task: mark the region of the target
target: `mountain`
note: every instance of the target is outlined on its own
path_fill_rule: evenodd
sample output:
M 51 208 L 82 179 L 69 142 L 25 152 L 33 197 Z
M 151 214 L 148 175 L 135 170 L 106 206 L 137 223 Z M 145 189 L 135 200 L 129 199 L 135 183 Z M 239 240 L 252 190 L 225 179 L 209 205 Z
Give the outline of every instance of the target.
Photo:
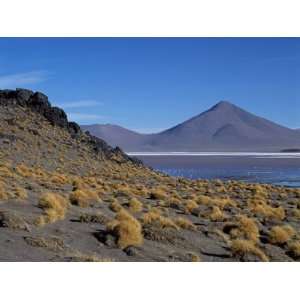
M 299 132 L 285 127 L 250 113 L 235 105 L 226 101 L 221 101 L 210 109 L 172 128 L 157 134 L 139 134 L 117 126 L 96 125 L 82 128 L 88 130 L 93 134 L 105 140 L 110 144 L 114 146 L 118 145 L 126 151 L 214 151 L 280 151 L 287 148 L 300 148 L 300 136 Z
M 138 148 L 145 138 L 145 135 L 126 129 L 120 126 L 108 124 L 102 125 L 96 124 L 94 125 L 82 125 L 81 128 L 85 131 L 90 132 L 93 136 L 100 137 L 104 140 L 110 145 L 114 145 L 114 147 L 120 145 L 124 148 L 127 149 L 131 147 L 133 149 Z

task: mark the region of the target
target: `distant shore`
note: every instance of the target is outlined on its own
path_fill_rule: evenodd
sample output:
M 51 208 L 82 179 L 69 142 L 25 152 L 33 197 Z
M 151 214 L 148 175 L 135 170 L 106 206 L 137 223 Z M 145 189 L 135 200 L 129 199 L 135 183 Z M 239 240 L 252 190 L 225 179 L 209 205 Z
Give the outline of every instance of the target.
M 241 157 L 245 156 L 248 157 L 263 157 L 268 158 L 266 157 L 275 158 L 300 158 L 300 153 L 296 152 L 127 152 L 126 154 L 130 156 L 230 156 L 228 157 L 236 156 Z

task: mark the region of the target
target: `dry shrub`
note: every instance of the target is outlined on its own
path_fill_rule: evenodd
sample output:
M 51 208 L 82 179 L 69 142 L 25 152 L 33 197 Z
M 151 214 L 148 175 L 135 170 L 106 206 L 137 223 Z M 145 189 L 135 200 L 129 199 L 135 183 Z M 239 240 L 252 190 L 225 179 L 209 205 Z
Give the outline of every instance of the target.
M 185 212 L 187 213 L 191 213 L 194 209 L 198 208 L 198 205 L 196 201 L 192 200 L 188 200 L 185 205 Z
M 214 201 L 215 205 L 219 207 L 222 210 L 227 207 L 236 207 L 237 205 L 235 201 L 229 198 L 224 198 L 222 199 L 215 199 Z
M 273 226 L 269 233 L 269 239 L 270 243 L 277 245 L 281 245 L 285 244 L 289 241 L 295 236 L 295 230 L 289 225 L 285 225 L 281 226 Z
M 23 164 L 19 164 L 15 169 L 17 173 L 23 177 L 31 177 L 33 173 L 32 170 L 25 165 Z
M 117 199 L 114 199 L 110 204 L 109 208 L 114 212 L 118 212 L 122 210 L 123 208 L 122 206 Z
M 161 188 L 155 188 L 157 189 L 153 189 L 150 193 L 149 198 L 155 200 L 165 200 L 167 199 L 167 195 L 165 191 Z
M 255 246 L 255 245 L 252 241 L 246 240 L 236 239 L 238 240 L 233 240 L 231 243 L 231 249 L 234 255 L 243 257 L 244 256 L 247 254 L 251 254 L 256 256 L 262 260 L 260 261 L 268 262 L 269 260 L 268 258 L 262 250 Z
M 181 228 L 183 229 L 192 230 L 192 231 L 197 230 L 197 228 L 191 221 L 187 219 L 182 217 L 179 217 L 174 220 L 176 225 Z
M 6 187 L 4 183 L 0 181 L 0 202 L 1 200 L 6 201 L 8 198 L 8 194 L 6 190 Z
M 50 181 L 54 184 L 59 185 L 64 185 L 68 183 L 69 183 L 69 180 L 66 176 L 62 174 L 54 174 L 50 177 Z
M 129 209 L 132 213 L 136 213 L 142 211 L 143 207 L 143 205 L 138 199 L 134 198 L 132 198 L 131 200 L 130 198 L 129 205 Z
M 288 247 L 290 254 L 293 258 L 297 258 L 296 259 L 300 257 L 300 242 L 298 241 L 294 241 L 290 243 L 289 243 Z
M 226 217 L 226 216 L 219 207 L 215 206 L 213 206 L 212 209 L 211 213 L 209 215 L 210 220 L 214 222 L 216 222 L 223 221 Z
M 83 190 L 88 188 L 86 184 L 83 182 L 82 178 L 75 178 L 72 183 L 73 189 L 73 191 L 79 190 Z
M 213 199 L 211 197 L 203 195 L 200 195 L 196 201 L 199 205 L 202 205 L 209 206 L 213 205 Z
M 300 219 L 300 209 L 293 209 L 292 212 L 293 217 L 297 218 L 295 219 Z
M 181 205 L 181 201 L 179 199 L 175 198 L 168 198 L 168 199 L 164 201 L 166 207 L 174 208 L 175 209 L 179 209 Z
M 236 217 L 236 221 L 234 224 L 229 231 L 229 233 L 233 239 L 234 238 L 245 239 L 250 240 L 256 243 L 259 239 L 259 229 L 256 222 L 252 219 L 244 215 L 241 215 Z M 230 229 L 230 224 L 225 225 L 224 227 L 225 231 L 226 231 L 226 226 Z
M 107 224 L 107 230 L 113 233 L 117 238 L 117 243 L 119 248 L 124 249 L 130 246 L 140 246 L 143 242 L 142 227 L 138 220 L 136 219 L 126 211 L 123 209 L 118 212 L 114 220 Z
M 169 218 L 162 216 L 159 210 L 154 208 L 148 212 L 143 215 L 142 219 L 142 223 L 145 225 L 149 224 L 158 226 L 159 227 L 163 229 L 166 228 L 172 228 L 178 230 L 179 228 L 174 222 L 174 221 Z
M 191 262 L 201 262 L 201 260 L 200 256 L 195 253 L 189 253 L 187 254 L 189 258 L 190 263 Z
M 264 201 L 256 198 L 248 202 L 248 205 L 252 212 L 258 214 L 259 214 L 267 218 L 271 218 L 279 220 L 284 220 L 286 216 L 285 211 L 283 207 L 279 207 L 275 208 L 269 205 Z
M 22 200 L 26 200 L 28 196 L 28 195 L 27 191 L 23 188 L 21 187 L 17 187 L 14 192 L 15 192 L 15 194 L 18 198 Z
M 101 201 L 97 193 L 97 192 L 87 189 L 77 189 L 70 194 L 69 199 L 72 205 L 75 205 L 84 208 L 84 207 L 88 207 L 94 203 L 96 202 L 100 202 Z
M 62 196 L 58 194 L 47 192 L 49 193 L 44 193 L 41 197 L 38 204 L 40 208 L 44 210 L 45 215 L 40 217 L 37 221 L 37 225 L 41 225 L 41 226 L 47 223 L 51 223 L 55 222 L 59 220 L 63 220 L 65 217 L 66 212 L 68 208 L 68 201 Z

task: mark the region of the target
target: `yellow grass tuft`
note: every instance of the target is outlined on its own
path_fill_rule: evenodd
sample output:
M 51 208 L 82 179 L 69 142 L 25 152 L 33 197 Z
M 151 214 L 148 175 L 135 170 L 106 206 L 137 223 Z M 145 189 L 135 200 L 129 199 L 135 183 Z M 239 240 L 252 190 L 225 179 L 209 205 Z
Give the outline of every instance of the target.
M 276 208 L 269 205 L 263 200 L 258 198 L 255 198 L 248 202 L 248 206 L 252 211 L 253 213 L 260 214 L 263 216 L 267 218 L 271 218 L 279 220 L 284 220 L 286 216 L 285 209 L 282 207 L 276 207 Z
M 233 240 L 231 243 L 231 249 L 234 255 L 240 256 L 244 257 L 243 256 L 247 254 L 252 254 L 256 256 L 262 260 L 260 261 L 267 262 L 270 260 L 268 258 L 262 250 L 256 247 L 254 243 L 252 241 L 246 240 L 236 239 L 238 240 Z
M 154 208 L 148 212 L 143 215 L 142 219 L 142 223 L 146 225 L 146 224 L 150 224 L 159 226 L 161 228 L 172 228 L 178 230 L 179 228 L 175 223 L 174 221 L 169 218 L 162 216 L 159 210 L 158 210 Z
M 192 200 L 188 200 L 185 205 L 185 212 L 187 213 L 191 213 L 194 209 L 198 208 L 198 205 L 196 201 Z
M 296 241 L 289 243 L 288 248 L 291 254 L 294 258 L 299 258 L 300 256 L 300 241 Z
M 213 206 L 212 211 L 209 216 L 210 220 L 214 222 L 216 222 L 223 221 L 226 217 L 226 215 L 222 212 L 220 208 L 216 206 Z
M 8 195 L 6 191 L 6 188 L 4 183 L 0 181 L 0 201 L 3 200 L 1 201 L 6 201 L 8 199 Z
M 97 192 L 87 189 L 77 189 L 70 194 L 69 199 L 72 205 L 75 205 L 84 208 L 84 207 L 88 207 L 95 202 L 99 202 L 101 201 L 97 193 Z
M 167 195 L 165 191 L 161 188 L 157 187 L 159 188 L 153 189 L 150 193 L 150 199 L 157 200 L 163 200 L 167 199 Z
M 68 201 L 62 196 L 58 194 L 47 192 L 49 193 L 44 193 L 41 197 L 38 204 L 40 208 L 44 209 L 45 215 L 40 217 L 37 221 L 37 225 L 43 225 L 47 223 L 51 223 L 55 222 L 59 220 L 63 220 L 65 217 L 66 212 L 68 207 Z
M 130 198 L 129 205 L 129 209 L 132 213 L 136 213 L 142 211 L 143 207 L 143 205 L 138 199 L 134 198 L 132 198 L 131 200 Z
M 239 227 L 239 231 L 241 232 L 243 237 L 254 242 L 258 242 L 259 238 L 259 229 L 255 221 L 255 220 L 252 219 L 244 215 L 241 215 L 237 217 L 237 223 Z
M 124 249 L 130 246 L 140 246 L 143 242 L 142 227 L 138 220 L 131 215 L 123 209 L 118 212 L 114 220 L 107 224 L 107 229 L 113 233 L 117 238 L 117 243 L 119 248 Z
M 295 230 L 289 225 L 285 225 L 281 226 L 274 226 L 269 233 L 269 239 L 270 243 L 277 245 L 282 245 L 286 243 L 292 239 L 295 235 Z
M 175 224 L 179 227 L 183 229 L 192 230 L 192 231 L 197 230 L 197 228 L 191 221 L 187 219 L 182 217 L 179 217 L 175 219 Z
M 118 212 L 122 210 L 123 208 L 122 206 L 117 199 L 115 199 L 110 203 L 109 208 L 114 212 Z
M 15 195 L 21 200 L 26 200 L 28 196 L 28 194 L 26 190 L 24 188 L 20 187 L 16 187 L 15 191 Z

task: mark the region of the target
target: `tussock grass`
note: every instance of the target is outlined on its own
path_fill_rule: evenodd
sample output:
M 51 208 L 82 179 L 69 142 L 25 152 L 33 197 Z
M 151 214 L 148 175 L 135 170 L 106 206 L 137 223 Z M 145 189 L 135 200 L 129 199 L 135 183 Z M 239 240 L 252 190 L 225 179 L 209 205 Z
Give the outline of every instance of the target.
M 259 229 L 255 220 L 248 217 L 244 215 L 241 215 L 236 217 L 236 221 L 231 228 L 233 229 L 229 230 L 229 232 L 232 238 L 236 238 L 243 239 L 251 240 L 252 242 L 257 243 L 259 240 Z M 226 232 L 226 225 L 228 229 L 229 227 L 230 229 L 230 224 L 225 224 L 224 228 Z
M 113 233 L 117 238 L 117 243 L 119 248 L 124 249 L 130 246 L 140 246 L 143 242 L 142 227 L 139 221 L 136 219 L 126 211 L 123 209 L 118 212 L 114 220 L 107 224 L 107 230 Z
M 28 194 L 26 190 L 24 188 L 20 187 L 16 187 L 14 191 L 15 194 L 18 199 L 22 200 L 26 200 L 28 196 Z
M 7 189 L 4 183 L 0 181 L 0 202 L 1 200 L 4 201 L 8 200 L 8 196 Z
M 115 199 L 110 203 L 109 208 L 114 212 L 118 212 L 122 210 L 123 208 L 122 206 L 117 199 Z
M 248 206 L 251 210 L 254 213 L 262 215 L 263 217 L 276 219 L 281 221 L 285 219 L 286 215 L 285 210 L 283 207 L 273 207 L 269 205 L 262 199 L 256 198 L 257 199 L 252 199 L 252 200 L 248 202 Z
M 159 188 L 153 189 L 152 189 L 149 195 L 149 198 L 153 200 L 165 200 L 167 199 L 167 195 L 165 191 L 161 188 L 157 187 Z
M 219 222 L 223 221 L 226 217 L 226 216 L 222 210 L 217 206 L 213 206 L 212 209 L 211 213 L 209 215 L 209 219 L 214 222 Z
M 290 243 L 289 242 L 288 247 L 289 251 L 292 257 L 297 258 L 299 258 L 300 256 L 300 241 L 294 241 Z
M 188 200 L 185 205 L 185 212 L 187 213 L 191 213 L 194 209 L 198 208 L 198 205 L 196 201 L 192 200 Z
M 276 226 L 272 227 L 269 233 L 269 239 L 270 243 L 277 245 L 281 245 L 285 244 L 289 241 L 294 237 L 296 233 L 294 229 L 294 228 L 289 225 L 284 225 L 282 226 Z
M 163 229 L 166 228 L 172 228 L 176 230 L 180 229 L 179 228 L 174 221 L 169 218 L 162 216 L 160 211 L 157 209 L 154 208 L 149 211 L 142 216 L 142 223 L 145 225 L 149 224 L 158 226 L 159 227 Z
M 268 258 L 262 250 L 255 246 L 255 244 L 251 241 L 247 240 L 237 239 L 238 240 L 233 240 L 231 243 L 231 249 L 233 253 L 233 255 L 242 257 L 246 255 L 247 254 L 251 254 L 256 256 L 261 259 L 260 260 L 264 262 L 268 262 L 269 260 Z
M 77 189 L 70 194 L 69 199 L 72 205 L 75 205 L 83 208 L 91 206 L 93 203 L 102 201 L 101 200 L 96 191 L 91 190 L 87 189 Z
M 44 210 L 45 215 L 41 216 L 37 221 L 36 224 L 41 226 L 48 223 L 52 223 L 64 219 L 69 205 L 67 200 L 62 196 L 58 194 L 47 192 L 49 193 L 45 193 L 41 196 L 38 204 L 40 208 Z
M 132 198 L 131 200 L 130 198 L 129 205 L 128 203 L 130 212 L 135 213 L 141 212 L 143 208 L 143 204 L 137 199 L 136 198 Z
M 176 225 L 181 228 L 184 229 L 190 230 L 194 231 L 198 229 L 197 228 L 191 221 L 187 219 L 182 217 L 179 217 L 174 220 Z

